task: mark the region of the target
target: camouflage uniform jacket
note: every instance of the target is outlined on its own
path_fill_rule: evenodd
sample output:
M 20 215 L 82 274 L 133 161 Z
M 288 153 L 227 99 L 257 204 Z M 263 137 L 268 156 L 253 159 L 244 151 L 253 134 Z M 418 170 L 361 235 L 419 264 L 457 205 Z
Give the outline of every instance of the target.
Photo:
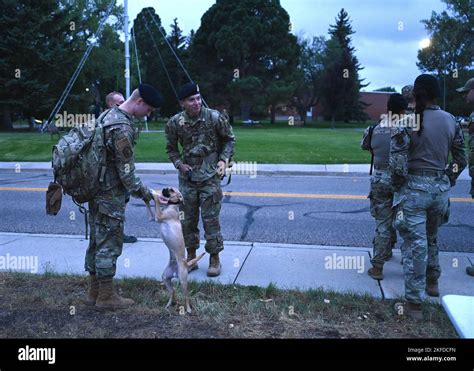
M 99 205 L 99 211 L 112 217 L 124 220 L 124 214 L 125 206 L 122 201 L 122 197 L 113 197 L 110 195 L 120 195 L 123 193 L 125 199 L 126 192 L 137 198 L 141 198 L 145 200 L 151 200 L 151 195 L 150 190 L 142 184 L 141 180 L 135 174 L 134 150 L 135 140 L 135 130 L 133 127 L 133 117 L 127 113 L 115 107 L 105 112 L 102 122 L 105 133 L 104 137 L 107 149 L 107 165 L 100 191 L 96 201 Z
M 203 107 L 199 116 L 193 119 L 189 117 L 185 111 L 177 114 L 170 119 L 165 128 L 165 133 L 167 142 L 166 149 L 169 159 L 177 169 L 183 163 L 192 166 L 192 173 L 189 180 L 196 182 L 203 182 L 215 176 L 217 172 L 217 165 L 218 161 L 229 162 L 234 153 L 235 137 L 232 128 L 228 121 L 227 117 L 217 111 Z M 182 149 L 182 154 L 178 147 L 178 142 Z
M 392 129 L 389 168 L 393 185 L 396 191 L 408 180 L 408 158 L 413 136 L 419 133 L 408 127 L 396 127 Z M 456 180 L 467 164 L 463 133 L 461 127 L 457 124 L 453 117 L 453 125 L 455 125 L 454 136 L 450 146 L 450 151 L 452 155 L 452 160 L 444 171 L 448 178 L 452 187 L 456 182 Z M 436 181 L 426 183 L 425 191 L 431 192 L 433 187 L 438 188 L 439 186 Z

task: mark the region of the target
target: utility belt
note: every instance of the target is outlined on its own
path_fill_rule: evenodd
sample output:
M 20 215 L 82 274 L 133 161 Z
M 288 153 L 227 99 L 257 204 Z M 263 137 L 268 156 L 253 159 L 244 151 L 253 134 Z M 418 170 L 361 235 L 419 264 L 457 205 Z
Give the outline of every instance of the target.
M 445 171 L 429 170 L 421 170 L 409 169 L 408 172 L 408 174 L 418 176 L 438 177 L 442 177 L 446 174 Z
M 389 165 L 374 165 L 374 169 L 379 170 L 387 170 L 389 169 Z

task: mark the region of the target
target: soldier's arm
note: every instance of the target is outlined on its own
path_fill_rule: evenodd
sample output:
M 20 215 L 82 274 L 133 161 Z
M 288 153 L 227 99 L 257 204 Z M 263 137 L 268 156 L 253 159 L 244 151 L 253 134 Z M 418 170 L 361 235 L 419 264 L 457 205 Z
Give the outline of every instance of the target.
M 130 194 L 134 197 L 143 199 L 149 202 L 152 198 L 151 190 L 147 188 L 135 174 L 134 151 L 134 134 L 133 129 L 128 125 L 122 125 L 119 129 L 113 130 L 112 137 L 116 160 L 116 165 L 117 171 L 123 185 Z
M 173 120 L 169 120 L 165 128 L 166 146 L 166 152 L 170 161 L 177 169 L 182 162 L 181 157 L 179 150 L 178 143 L 178 134 L 176 128 L 175 122 Z
M 456 129 L 453 141 L 451 148 L 452 160 L 448 166 L 446 173 L 450 180 L 451 186 L 454 186 L 458 177 L 467 165 L 467 157 L 463 133 L 460 125 L 456 124 Z
M 411 141 L 409 133 L 406 128 L 394 128 L 391 134 L 390 156 L 389 163 L 389 169 L 393 187 L 397 190 L 403 185 L 408 175 L 408 153 Z
M 370 126 L 365 129 L 360 145 L 362 150 L 366 150 L 369 151 L 370 149 L 370 145 L 369 136 Z
M 219 156 L 219 160 L 226 162 L 230 160 L 234 153 L 235 140 L 235 136 L 232 127 L 228 121 L 227 117 L 221 113 L 217 122 L 217 132 L 222 142 L 222 150 Z

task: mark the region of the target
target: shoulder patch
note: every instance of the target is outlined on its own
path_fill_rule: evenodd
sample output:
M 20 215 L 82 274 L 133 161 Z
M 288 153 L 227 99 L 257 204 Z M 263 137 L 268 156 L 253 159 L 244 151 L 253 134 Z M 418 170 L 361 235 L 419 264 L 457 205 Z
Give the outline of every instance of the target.
M 131 144 L 128 138 L 124 137 L 120 139 L 116 142 L 117 151 L 118 150 L 126 160 L 128 160 L 133 156 L 133 152 Z

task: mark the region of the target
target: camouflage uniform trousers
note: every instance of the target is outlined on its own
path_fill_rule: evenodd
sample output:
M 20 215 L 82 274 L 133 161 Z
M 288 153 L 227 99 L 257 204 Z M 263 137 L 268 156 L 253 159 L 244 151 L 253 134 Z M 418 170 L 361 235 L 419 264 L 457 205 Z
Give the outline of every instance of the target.
M 89 246 L 86 253 L 85 262 L 85 271 L 94 272 L 100 277 L 111 277 L 115 276 L 117 259 L 122 253 L 124 229 L 124 219 L 126 192 L 121 188 L 117 188 L 102 193 L 89 203 L 89 215 L 90 237 Z
M 179 188 L 185 201 L 180 206 L 180 211 L 183 212 L 181 221 L 186 248 L 191 249 L 199 249 L 199 231 L 198 227 L 199 217 L 199 210 L 201 210 L 201 216 L 204 227 L 206 240 L 205 249 L 208 254 L 216 254 L 224 249 L 219 219 L 223 196 L 220 184 L 220 179 L 217 175 L 212 178 L 204 182 L 200 183 L 191 182 L 179 176 Z
M 438 227 L 447 222 L 449 217 L 449 194 L 450 184 L 446 175 L 441 178 L 408 175 L 408 184 L 403 186 L 394 196 L 394 207 L 396 207 L 395 226 L 403 239 L 402 252 L 405 281 L 405 299 L 413 303 L 421 303 L 423 299 L 426 285 L 426 279 L 438 279 L 441 274 L 437 242 Z
M 376 225 L 373 243 L 373 255 L 371 262 L 374 267 L 382 268 L 384 264 L 392 255 L 392 249 L 396 242 L 396 231 L 393 224 L 394 220 L 394 210 L 392 209 L 393 197 L 393 189 L 391 185 L 391 180 L 389 172 L 385 170 L 376 170 L 371 179 L 371 189 L 368 197 L 370 200 L 370 210 L 371 214 L 375 219 Z

